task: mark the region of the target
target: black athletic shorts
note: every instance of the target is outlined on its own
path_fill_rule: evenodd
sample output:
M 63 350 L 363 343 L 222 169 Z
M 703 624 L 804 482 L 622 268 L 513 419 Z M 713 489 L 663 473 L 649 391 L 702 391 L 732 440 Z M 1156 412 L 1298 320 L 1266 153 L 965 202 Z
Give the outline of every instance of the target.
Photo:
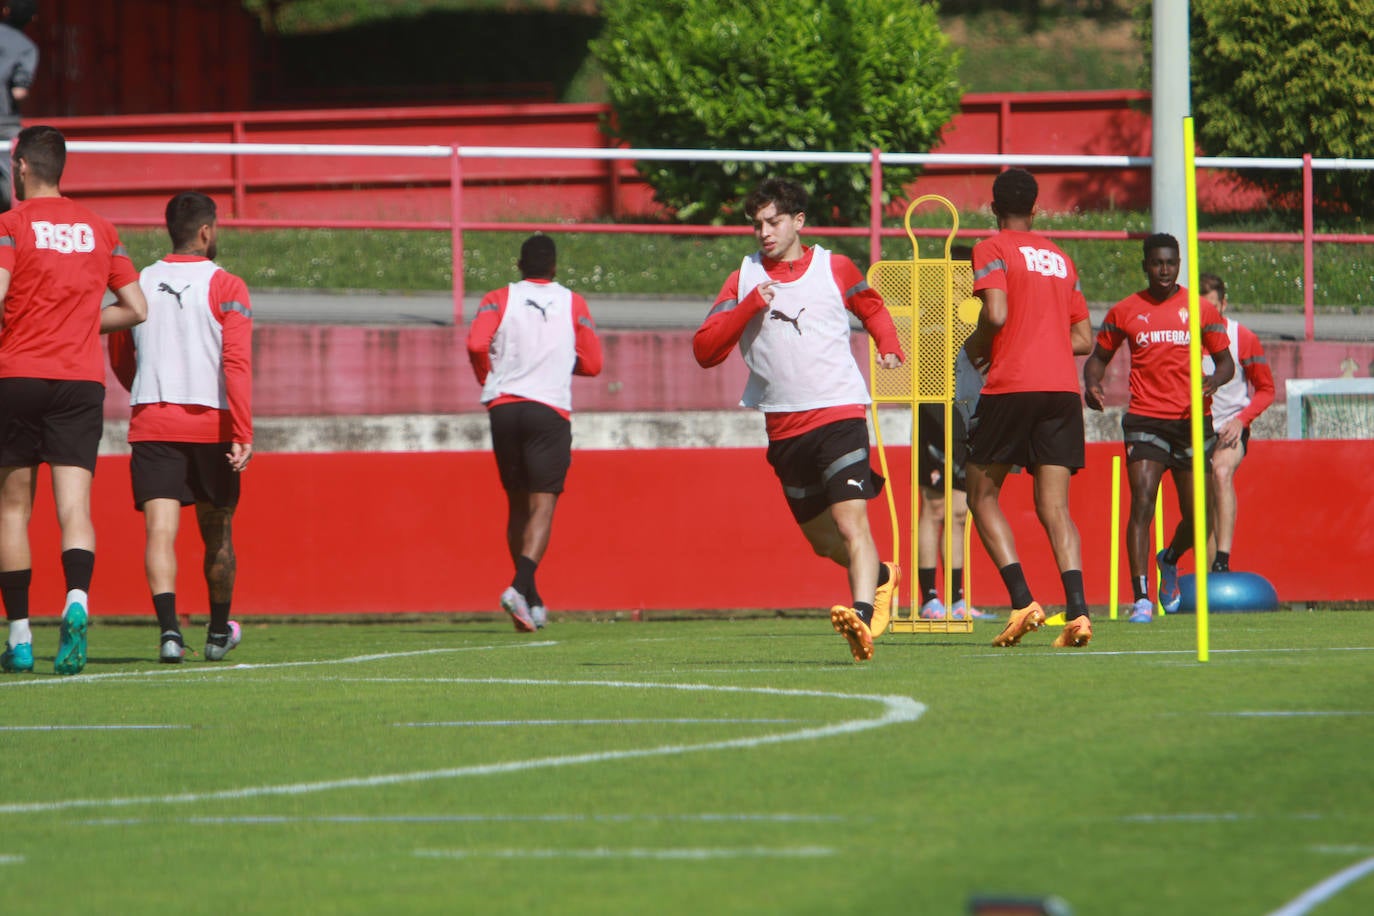
M 855 418 L 833 422 L 801 435 L 771 442 L 768 447 L 767 458 L 781 483 L 790 510 L 798 523 L 804 523 L 817 517 L 832 504 L 854 499 L 872 499 L 881 492 L 886 480 L 870 466 L 868 430 L 866 420 Z
M 1163 464 L 1171 470 L 1190 471 L 1192 467 L 1192 432 L 1190 419 L 1161 419 L 1128 413 L 1121 419 L 1127 462 L 1138 460 L 1150 460 Z M 1206 460 L 1205 466 L 1210 468 L 1210 459 L 1217 442 L 1210 416 L 1203 418 L 1204 453 Z
M 143 441 L 131 443 L 131 478 L 135 509 L 141 510 L 145 502 L 151 499 L 175 499 L 183 506 L 205 502 L 219 509 L 234 509 L 239 502 L 241 474 L 232 470 L 227 457 L 233 443 L 200 443 L 165 441 Z
M 548 405 L 531 401 L 517 401 L 494 406 L 488 410 L 493 450 L 503 488 L 509 492 L 562 493 L 571 460 L 572 431 L 570 421 Z
M 1085 433 L 1080 395 L 1075 392 L 1014 392 L 999 394 L 983 394 L 979 401 L 970 432 L 969 462 L 983 465 L 1003 464 L 1031 468 L 1041 465 L 1064 467 L 1076 472 L 1085 463 Z
M 0 467 L 32 467 L 44 462 L 50 465 L 77 466 L 94 472 L 103 428 L 104 386 L 100 382 L 27 378 L 0 378 Z
M 919 408 L 919 433 L 920 447 L 918 460 L 920 486 L 943 491 L 944 447 L 944 410 L 942 405 L 922 404 Z M 956 409 L 951 411 L 953 418 L 953 489 L 966 490 L 965 463 L 967 459 L 967 435 L 964 421 L 960 412 Z

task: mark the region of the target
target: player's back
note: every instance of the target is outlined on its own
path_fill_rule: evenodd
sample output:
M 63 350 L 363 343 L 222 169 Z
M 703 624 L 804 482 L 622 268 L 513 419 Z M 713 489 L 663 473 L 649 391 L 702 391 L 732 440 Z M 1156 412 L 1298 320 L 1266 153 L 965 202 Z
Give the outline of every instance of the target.
M 0 376 L 104 381 L 104 370 L 99 341 L 100 311 L 105 290 L 136 281 L 137 276 L 111 225 L 87 208 L 64 197 L 42 197 L 25 201 L 0 217 L 0 266 L 10 271 L 11 280 L 4 304 L 4 324 L 0 336 Z
M 1032 391 L 1079 391 L 1070 333 L 1071 324 L 1088 318 L 1088 311 L 1073 261 L 1054 243 L 1038 233 L 1004 229 L 996 235 L 977 244 L 974 249 L 975 290 L 998 288 L 1006 290 L 1007 318 L 1001 330 L 993 339 L 990 366 L 984 393 L 989 394 Z

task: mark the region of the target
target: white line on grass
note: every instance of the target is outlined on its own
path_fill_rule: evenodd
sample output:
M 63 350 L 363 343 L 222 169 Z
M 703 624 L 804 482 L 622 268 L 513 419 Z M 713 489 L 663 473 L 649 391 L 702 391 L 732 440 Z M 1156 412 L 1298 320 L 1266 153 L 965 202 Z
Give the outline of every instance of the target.
M 438 654 L 516 649 L 544 648 L 558 645 L 554 640 L 494 645 L 439 648 L 389 653 L 379 653 L 346 658 L 272 663 L 244 663 L 228 665 L 173 667 L 164 667 L 154 670 L 84 673 L 76 677 L 26 678 L 0 680 L 0 688 L 41 687 L 88 684 L 100 681 L 178 676 L 188 679 L 209 676 L 216 676 L 247 671 L 259 671 L 327 665 L 353 664 Z
M 1319 821 L 1324 819 L 1324 815 L 1315 812 L 1286 814 L 1274 814 L 1258 815 L 1251 813 L 1229 812 L 1194 812 L 1192 813 L 1157 814 L 1139 814 L 1120 817 L 1118 821 L 1124 823 L 1203 823 L 1248 821 L 1260 819 L 1275 820 Z
M 108 826 L 121 828 L 131 826 L 179 824 L 218 826 L 240 826 L 314 824 L 397 824 L 570 823 L 767 823 L 788 824 L 811 823 L 842 823 L 848 821 L 847 817 L 835 815 L 716 813 L 698 814 L 546 814 L 522 815 L 500 814 L 408 815 L 332 815 L 298 816 L 273 815 L 201 816 L 170 818 L 98 818 L 76 822 L 84 826 Z
M 1214 712 L 1208 714 L 1214 716 L 1266 718 L 1345 716 L 1363 716 L 1374 715 L 1372 711 L 1346 710 L 1262 710 L 1254 711 Z
M 1278 909 L 1271 912 L 1268 916 L 1301 916 L 1312 911 L 1334 897 L 1347 887 L 1374 871 L 1374 856 L 1347 868 L 1313 886 L 1293 900 Z
M 627 718 L 623 719 L 583 719 L 479 720 L 424 722 L 404 722 L 392 723 L 397 727 L 423 728 L 432 727 L 514 727 L 537 726 L 588 726 L 611 725 L 666 724 L 791 724 L 800 720 L 773 718 Z
M 0 726 L 0 732 L 37 731 L 43 732 L 52 731 L 120 730 L 153 730 L 190 729 L 191 725 L 181 724 L 126 724 L 64 725 L 48 724 L 44 725 Z
M 1368 855 L 1374 852 L 1374 846 L 1364 845 L 1319 845 L 1310 847 L 1311 851 L 1316 853 L 1348 856 L 1355 855 Z
M 746 858 L 815 858 L 832 856 L 836 852 L 832 848 L 816 846 L 795 847 L 728 847 L 648 848 L 525 849 L 416 849 L 414 855 L 421 858 L 438 858 L 461 859 L 473 858 L 528 859 L 616 859 L 698 861 Z
M 43 801 L 0 804 L 0 814 L 41 813 L 84 808 L 109 808 L 156 804 L 191 804 L 279 796 L 296 796 L 349 788 L 372 788 L 460 778 L 524 772 L 539 769 L 715 751 L 749 749 L 801 741 L 813 741 L 916 721 L 927 711 L 925 705 L 907 696 L 847 694 L 812 690 L 616 681 L 567 681 L 524 678 L 444 678 L 450 683 L 575 687 L 727 693 L 865 701 L 881 704 L 884 712 L 875 718 L 846 720 L 834 724 L 763 735 L 689 744 L 673 744 L 644 748 L 576 754 L 438 769 L 241 788 L 202 793 L 190 792 L 165 795 Z
M 17 865 L 22 864 L 26 861 L 25 856 L 13 854 L 0 854 L 0 865 Z

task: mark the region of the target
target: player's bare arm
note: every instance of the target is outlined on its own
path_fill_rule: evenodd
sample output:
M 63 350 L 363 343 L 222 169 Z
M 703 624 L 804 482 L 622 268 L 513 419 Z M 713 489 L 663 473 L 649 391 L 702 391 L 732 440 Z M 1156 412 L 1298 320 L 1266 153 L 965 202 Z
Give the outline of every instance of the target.
M 139 283 L 135 281 L 114 291 L 116 301 L 102 309 L 100 317 L 100 332 L 104 333 L 131 328 L 143 322 L 147 316 L 147 303 Z
M 1104 406 L 1104 393 L 1103 382 L 1107 366 L 1115 353 L 1096 344 L 1084 366 L 1084 401 L 1090 409 L 1101 411 Z
M 1091 354 L 1094 347 L 1093 331 L 1090 319 L 1084 319 L 1071 325 L 1070 332 L 1072 351 L 1075 356 Z

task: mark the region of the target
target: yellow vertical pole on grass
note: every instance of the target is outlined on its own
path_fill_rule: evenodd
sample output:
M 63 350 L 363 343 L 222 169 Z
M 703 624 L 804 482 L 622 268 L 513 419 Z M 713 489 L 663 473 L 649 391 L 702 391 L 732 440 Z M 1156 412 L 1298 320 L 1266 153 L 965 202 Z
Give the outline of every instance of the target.
M 1206 464 L 1203 430 L 1204 410 L 1201 357 L 1201 330 L 1198 288 L 1199 274 L 1194 123 L 1190 116 L 1183 119 L 1184 136 L 1185 179 L 1187 226 L 1189 313 L 1189 357 L 1191 388 L 1191 419 L 1194 550 L 1196 561 L 1195 581 L 1198 661 L 1209 661 L 1208 585 L 1207 581 Z
M 1158 553 L 1164 548 L 1164 532 L 1163 479 L 1162 476 L 1157 493 L 1154 514 L 1154 528 L 1155 540 L 1153 556 L 1157 557 Z M 1157 614 L 1163 616 L 1164 610 L 1159 595 L 1159 585 L 1162 577 L 1158 568 L 1158 563 L 1156 559 L 1156 574 L 1155 578 L 1156 608 Z
M 1119 557 L 1120 543 L 1121 459 L 1120 455 L 1113 455 L 1112 464 L 1110 518 L 1109 573 L 1109 616 L 1112 621 L 1118 618 L 1118 599 L 1120 559 Z

